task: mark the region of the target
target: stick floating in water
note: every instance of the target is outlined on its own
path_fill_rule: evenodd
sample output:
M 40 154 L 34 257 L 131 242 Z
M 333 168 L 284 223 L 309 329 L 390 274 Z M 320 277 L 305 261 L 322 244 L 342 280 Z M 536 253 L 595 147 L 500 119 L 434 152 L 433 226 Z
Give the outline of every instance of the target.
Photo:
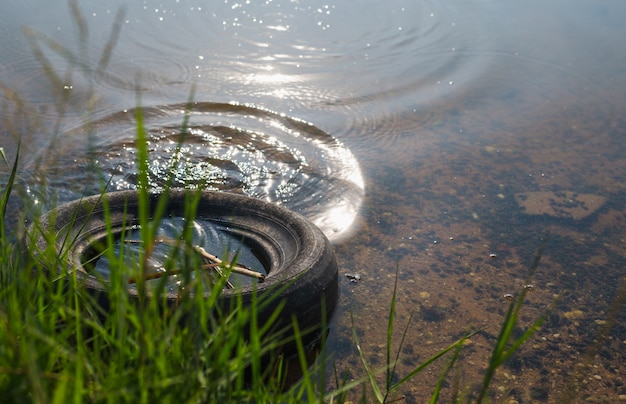
M 229 263 L 208 252 L 201 246 L 192 246 L 193 250 L 206 260 L 206 264 L 202 265 L 202 269 L 209 270 L 213 270 L 221 277 L 225 276 L 222 270 L 223 267 L 229 268 L 232 272 L 257 279 L 258 282 L 263 282 L 265 279 L 265 275 L 250 269 L 243 265 Z M 145 274 L 143 280 L 148 280 L 157 279 L 166 276 L 177 275 L 182 273 L 183 269 L 173 269 L 168 271 Z M 154 241 L 160 243 L 165 243 L 175 247 L 180 246 L 180 241 L 171 239 L 163 238 Z M 127 243 L 142 243 L 142 240 L 123 240 Z M 128 278 L 128 284 L 135 284 L 138 280 L 134 278 Z M 231 289 L 235 287 L 227 279 L 226 287 Z

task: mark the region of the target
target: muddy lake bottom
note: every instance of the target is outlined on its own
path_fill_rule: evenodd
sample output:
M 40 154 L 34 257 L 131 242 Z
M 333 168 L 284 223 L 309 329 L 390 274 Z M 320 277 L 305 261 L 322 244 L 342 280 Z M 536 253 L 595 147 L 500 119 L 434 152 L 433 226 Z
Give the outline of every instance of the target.
M 534 123 L 532 130 L 537 139 L 549 134 L 553 148 L 534 147 L 525 139 L 508 139 L 505 145 L 483 141 L 471 144 L 422 145 L 423 157 L 415 158 L 415 151 L 402 147 L 385 152 L 379 161 L 369 163 L 377 169 L 352 239 L 336 247 L 341 273 L 360 273 L 361 279 L 357 283 L 342 275 L 339 309 L 329 343 L 338 345 L 337 369 L 348 369 L 351 377 L 363 376 L 361 361 L 351 343 L 350 311 L 363 348 L 374 367 L 385 366 L 387 321 L 397 267 L 398 279 L 394 353 L 398 348 L 404 327 L 413 315 L 396 371 L 398 378 L 470 330 L 485 329 L 472 337 L 444 385 L 444 401 L 466 396 L 479 388 L 509 302 L 506 295 L 516 298 L 525 287 L 529 288 L 515 335 L 519 336 L 545 313 L 547 318 L 535 335 L 498 371 L 492 384 L 493 402 L 562 402 L 575 397 L 574 401 L 611 402 L 625 399 L 626 348 L 626 315 L 623 310 L 626 212 L 624 188 L 619 179 L 626 169 L 623 158 L 605 147 L 618 141 L 605 131 L 602 140 L 571 147 L 572 121 L 566 117 L 559 122 Z M 407 402 L 426 402 L 446 362 L 443 358 L 401 389 Z M 531 277 L 530 269 L 545 236 L 546 241 L 538 268 Z M 585 160 L 588 164 L 581 164 L 581 154 L 606 157 Z M 470 131 L 480 131 L 480 122 L 463 126 Z M 585 130 L 594 130 L 592 121 L 587 121 Z M 393 155 L 393 167 L 383 157 Z

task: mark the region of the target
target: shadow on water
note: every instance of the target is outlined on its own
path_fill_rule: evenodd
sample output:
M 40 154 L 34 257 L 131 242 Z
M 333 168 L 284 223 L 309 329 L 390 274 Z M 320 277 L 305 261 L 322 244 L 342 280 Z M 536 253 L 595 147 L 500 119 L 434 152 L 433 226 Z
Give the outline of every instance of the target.
M 340 306 L 328 340 L 337 357 L 337 368 L 359 369 L 359 361 L 350 348 L 349 309 L 355 314 L 359 336 L 375 366 L 386 332 L 379 315 L 385 311 L 397 262 L 401 270 L 396 317 L 421 319 L 411 328 L 399 372 L 454 340 L 471 324 L 488 327 L 464 349 L 459 385 L 472 385 L 478 377 L 507 304 L 503 296 L 522 288 L 540 234 L 547 230 L 551 235 L 521 317 L 521 326 L 528 324 L 559 296 L 557 310 L 496 378 L 494 400 L 556 402 L 575 384 L 580 397 L 613 401 L 626 394 L 624 344 L 626 333 L 623 311 L 610 307 L 624 278 L 626 211 L 624 148 L 624 57 L 622 49 L 624 4 L 614 0 L 505 3 L 490 1 L 331 2 L 327 4 L 281 1 L 250 3 L 225 1 L 209 6 L 192 1 L 155 5 L 122 1 L 81 5 L 80 19 L 63 7 L 50 8 L 33 2 L 10 2 L 0 17 L 0 90 L 3 94 L 0 127 L 9 158 L 21 136 L 26 160 L 20 174 L 22 205 L 48 206 L 96 192 L 110 179 L 110 190 L 136 187 L 133 131 L 138 92 L 145 109 L 146 126 L 150 140 L 152 186 L 162 186 L 164 169 L 175 166 L 175 184 L 188 187 L 202 186 L 251 195 L 288 206 L 315 221 L 334 241 L 342 270 Z M 435 367 L 406 389 L 407 400 L 423 401 L 440 373 Z M 184 107 L 192 87 L 196 88 L 192 108 Z M 342 275 L 346 272 L 361 274 L 358 283 Z M 571 369 L 582 369 L 572 382 Z M 451 397 L 455 386 L 443 386 Z M 186 113 L 189 123 L 180 131 Z M 600 346 L 593 339 L 604 334 Z M 174 147 L 182 135 L 182 148 Z

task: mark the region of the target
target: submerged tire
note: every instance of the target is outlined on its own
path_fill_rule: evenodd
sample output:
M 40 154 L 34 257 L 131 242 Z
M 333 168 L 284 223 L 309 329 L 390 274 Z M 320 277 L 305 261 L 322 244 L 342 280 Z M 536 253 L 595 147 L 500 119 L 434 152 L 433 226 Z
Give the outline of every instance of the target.
M 264 282 L 232 289 L 224 289 L 217 300 L 225 310 L 236 306 L 236 300 L 240 298 L 246 307 L 254 300 L 271 298 L 272 304 L 259 306 L 258 317 L 260 325 L 266 321 L 281 301 L 285 303 L 276 327 L 289 327 L 294 314 L 301 330 L 319 327 L 323 317 L 330 318 L 337 302 L 338 290 L 338 279 L 336 259 L 331 245 L 321 230 L 301 216 L 282 207 L 251 197 L 221 192 L 203 191 L 194 218 L 217 224 L 238 237 L 255 250 L 267 273 Z M 105 240 L 108 225 L 116 235 L 139 223 L 139 193 L 135 191 L 121 191 L 86 198 L 65 204 L 43 216 L 29 231 L 28 249 L 36 259 L 41 259 L 37 252 L 53 249 L 58 257 L 65 257 L 65 261 L 55 268 L 43 267 L 56 274 L 63 271 L 73 270 L 87 289 L 97 295 L 100 305 L 108 307 L 107 284 L 85 264 L 94 257 L 94 241 Z M 165 216 L 184 217 L 186 199 L 193 191 L 173 190 L 168 194 Z M 179 298 L 178 293 L 169 291 L 166 301 L 174 306 Z M 155 207 L 162 194 L 150 194 L 150 213 Z M 130 297 L 137 298 L 137 289 L 129 288 Z M 55 234 L 52 239 L 42 233 Z M 49 245 L 50 240 L 54 240 L 54 245 Z

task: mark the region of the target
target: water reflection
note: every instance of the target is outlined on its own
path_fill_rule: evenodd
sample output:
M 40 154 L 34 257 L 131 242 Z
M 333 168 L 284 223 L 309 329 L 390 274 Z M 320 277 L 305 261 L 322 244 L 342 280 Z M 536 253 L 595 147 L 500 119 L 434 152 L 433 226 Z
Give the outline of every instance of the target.
M 185 267 L 185 260 L 190 257 L 179 256 L 176 252 L 180 247 L 166 242 L 166 240 L 180 240 L 182 229 L 186 228 L 190 229 L 192 245 L 215 251 L 220 251 L 222 259 L 228 258 L 227 262 L 231 262 L 233 257 L 237 257 L 237 263 L 263 275 L 267 275 L 267 270 L 249 247 L 242 243 L 241 237 L 230 233 L 228 229 L 209 220 L 197 219 L 187 225 L 182 218 L 167 218 L 159 222 L 156 239 L 159 240 L 147 260 L 146 265 L 153 280 L 146 282 L 148 288 L 158 287 L 160 277 L 169 270 L 170 274 Z M 135 268 L 138 259 L 144 252 L 142 244 L 136 241 L 141 240 L 140 229 L 136 224 L 130 228 L 127 234 L 123 237 L 124 241 L 117 240 L 114 245 L 114 255 L 116 259 L 120 259 L 130 268 Z M 93 269 L 105 279 L 111 278 L 111 265 L 108 257 L 102 256 L 90 263 L 94 262 Z M 178 293 L 185 284 L 182 274 L 167 275 L 166 286 L 167 291 L 171 293 Z M 230 286 L 239 287 L 252 285 L 256 279 L 236 273 L 229 275 Z M 212 281 L 211 276 L 201 277 L 209 289 Z M 130 288 L 136 288 L 135 282 L 131 282 Z
M 149 157 L 149 188 L 159 190 L 166 186 L 220 190 L 241 193 L 284 205 L 302 214 L 318 225 L 332 239 L 339 239 L 349 229 L 359 210 L 364 193 L 364 186 L 358 162 L 347 148 L 335 138 L 309 123 L 251 105 L 207 103 L 178 104 L 143 108 L 142 113 L 147 136 Z M 66 181 L 81 185 L 71 199 L 76 199 L 86 192 L 96 193 L 105 182 L 109 190 L 133 189 L 138 186 L 138 159 L 136 123 L 137 110 L 126 110 L 89 123 L 65 134 L 53 147 L 58 153 L 47 152 L 48 166 L 54 166 L 61 170 L 62 175 L 48 178 L 46 192 L 55 194 L 67 190 Z
M 120 94 L 112 94 L 111 89 L 133 98 L 137 87 L 151 97 L 180 98 L 185 96 L 191 82 L 195 82 L 199 92 L 208 92 L 223 97 L 215 101 L 259 102 L 269 95 L 289 101 L 288 107 L 342 105 L 356 106 L 375 100 L 403 102 L 406 95 L 414 102 L 436 99 L 451 92 L 452 86 L 470 83 L 485 72 L 485 60 L 468 57 L 467 50 L 484 40 L 484 29 L 474 20 L 475 12 L 469 7 L 452 8 L 436 2 L 384 2 L 366 0 L 355 3 L 325 4 L 283 1 L 261 2 L 221 2 L 205 7 L 189 2 L 181 2 L 174 5 L 127 4 L 123 1 L 94 5 L 82 10 L 90 39 L 82 45 L 72 31 L 71 13 L 56 9 L 50 22 L 44 23 L 17 4 L 7 10 L 7 18 L 14 16 L 25 23 L 35 23 L 37 30 L 72 50 L 75 56 L 89 56 L 82 63 L 93 68 L 104 49 L 101 38 L 110 38 L 118 16 L 115 12 L 123 6 L 125 11 L 121 27 L 123 43 L 113 50 L 108 68 L 94 79 L 97 91 L 119 100 Z M 25 61 L 10 51 L 4 59 L 17 73 Z M 25 94 L 29 99 L 41 100 L 43 95 L 34 89 Z M 62 60 L 51 60 L 52 68 L 60 68 L 65 64 Z M 16 48 L 15 41 L 7 41 L 4 47 Z M 81 54 L 78 48 L 87 46 L 88 50 Z M 29 73 L 21 76 L 35 82 Z M 163 102 L 146 98 L 149 104 Z M 11 71 L 3 71 L 4 77 L 10 77 Z

